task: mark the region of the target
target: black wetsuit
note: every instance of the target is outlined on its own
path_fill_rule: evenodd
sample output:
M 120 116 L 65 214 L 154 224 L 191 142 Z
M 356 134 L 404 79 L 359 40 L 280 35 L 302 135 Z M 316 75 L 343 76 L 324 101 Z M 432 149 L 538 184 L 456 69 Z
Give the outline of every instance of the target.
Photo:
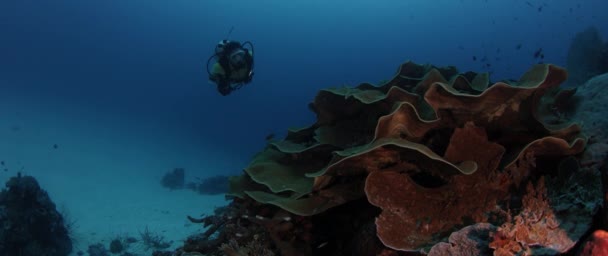
M 229 56 L 235 51 L 241 49 L 245 51 L 245 63 L 250 70 L 252 68 L 253 58 L 248 50 L 242 47 L 241 43 L 233 41 L 229 41 L 224 47 L 223 54 L 218 56 L 218 64 L 222 67 L 224 71 L 224 75 L 216 77 L 212 80 L 216 81 L 218 90 L 221 94 L 225 96 L 232 92 L 236 88 L 230 87 L 231 83 L 239 83 L 246 84 L 250 82 L 252 77 L 248 75 L 243 81 L 231 81 L 230 78 L 232 71 L 233 71 L 230 65 Z

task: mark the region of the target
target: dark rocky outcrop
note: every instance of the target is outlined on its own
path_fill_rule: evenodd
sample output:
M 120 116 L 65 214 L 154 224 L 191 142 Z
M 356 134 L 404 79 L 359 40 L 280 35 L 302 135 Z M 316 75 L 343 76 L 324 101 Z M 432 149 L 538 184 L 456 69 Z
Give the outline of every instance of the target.
M 6 184 L 6 188 L 0 193 L 0 255 L 45 256 L 67 256 L 72 250 L 72 242 L 69 236 L 63 217 L 58 211 L 45 190 L 41 189 L 35 178 L 31 176 L 23 176 L 19 173 L 16 177 L 12 177 Z

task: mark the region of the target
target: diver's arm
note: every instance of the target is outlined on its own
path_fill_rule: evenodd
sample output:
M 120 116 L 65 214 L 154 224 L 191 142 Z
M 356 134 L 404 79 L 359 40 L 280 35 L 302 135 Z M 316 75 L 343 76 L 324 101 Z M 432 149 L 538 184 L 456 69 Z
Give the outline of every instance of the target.
M 209 78 L 211 81 L 218 82 L 221 78 L 225 76 L 225 72 L 221 65 L 218 63 L 214 63 L 211 70 Z
M 219 63 L 215 63 L 213 66 L 212 70 L 210 73 L 209 79 L 214 82 L 217 86 L 217 90 L 224 96 L 227 95 L 232 91 L 230 87 L 230 83 L 223 68 L 222 67 Z

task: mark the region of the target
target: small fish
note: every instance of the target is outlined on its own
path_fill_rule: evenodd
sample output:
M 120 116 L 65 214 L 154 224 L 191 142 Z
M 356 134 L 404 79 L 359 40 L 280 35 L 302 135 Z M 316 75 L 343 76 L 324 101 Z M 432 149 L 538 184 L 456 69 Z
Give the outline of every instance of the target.
M 534 57 L 535 58 L 539 58 L 542 53 L 542 48 L 539 48 L 536 52 L 535 50 Z
M 516 50 L 520 50 L 522 46 L 522 44 L 517 44 L 515 48 Z
M 269 141 L 275 138 L 275 134 L 273 133 L 271 133 L 269 134 L 265 137 L 266 142 L 267 141 Z
M 4 161 L 0 161 L 0 165 L 4 166 L 5 164 L 5 162 Z
M 477 57 L 476 56 L 472 56 L 472 60 L 475 61 L 477 60 Z
M 526 1 L 526 4 L 531 7 L 534 7 L 533 4 L 528 1 Z
M 53 148 L 56 149 L 58 149 L 58 145 L 57 144 L 53 144 Z
M 542 12 L 542 8 L 544 7 L 540 6 L 539 6 L 537 10 L 539 11 L 537 12 Z

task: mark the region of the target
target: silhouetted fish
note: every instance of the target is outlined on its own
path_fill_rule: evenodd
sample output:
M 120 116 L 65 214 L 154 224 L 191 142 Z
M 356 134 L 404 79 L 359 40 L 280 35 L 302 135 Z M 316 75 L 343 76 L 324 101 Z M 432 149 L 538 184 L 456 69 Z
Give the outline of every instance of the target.
M 521 49 L 522 45 L 521 44 L 517 44 L 519 45 L 516 45 L 515 49 L 517 50 Z
M 536 52 L 535 50 L 534 57 L 535 58 L 539 58 L 542 53 L 542 48 L 539 48 Z
M 270 141 L 270 140 L 274 139 L 275 135 L 274 133 L 269 133 L 271 134 L 268 134 L 265 138 L 266 141 Z
M 472 56 L 473 61 L 476 61 L 477 59 L 477 57 L 476 56 Z

